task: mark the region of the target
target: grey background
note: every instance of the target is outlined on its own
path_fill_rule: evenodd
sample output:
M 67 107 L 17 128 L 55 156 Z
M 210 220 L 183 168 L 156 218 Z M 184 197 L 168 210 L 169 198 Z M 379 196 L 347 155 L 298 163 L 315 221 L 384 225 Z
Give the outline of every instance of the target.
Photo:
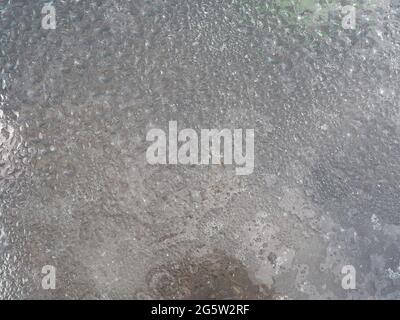
M 327 19 L 309 19 L 322 6 L 285 5 L 285 1 L 219 0 L 55 1 L 57 30 L 42 30 L 41 25 L 43 1 L 1 0 L 0 13 L 0 299 L 144 299 L 149 298 L 356 299 L 400 299 L 399 131 L 400 7 L 393 0 L 387 8 L 358 0 L 356 29 L 342 29 L 340 9 L 329 9 Z M 253 175 L 236 177 L 233 166 L 153 166 L 146 164 L 146 133 L 152 128 L 166 128 L 169 120 L 177 120 L 179 128 L 255 128 L 255 169 Z M 357 290 L 343 290 L 341 268 L 350 263 L 357 270 Z M 57 283 L 56 290 L 42 290 L 42 266 L 56 266 Z M 330 1 L 339 6 L 350 2 Z

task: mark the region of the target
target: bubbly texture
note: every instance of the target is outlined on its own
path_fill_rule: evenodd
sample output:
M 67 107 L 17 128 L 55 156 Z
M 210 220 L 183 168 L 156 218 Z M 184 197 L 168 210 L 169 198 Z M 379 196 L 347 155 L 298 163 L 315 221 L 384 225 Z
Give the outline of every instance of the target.
M 341 7 L 351 1 L 285 0 L 58 0 L 52 2 L 56 10 L 56 29 L 42 29 L 42 8 L 48 1 L 5 0 L 0 2 L 0 299 L 81 299 L 240 298 L 259 299 L 400 298 L 400 96 L 400 2 L 379 0 L 357 1 L 355 29 L 343 29 Z M 168 121 L 177 121 L 180 129 L 235 128 L 254 129 L 254 172 L 239 177 L 232 166 L 149 165 L 146 160 L 146 133 L 152 128 L 167 129 Z M 56 290 L 44 290 L 41 285 L 43 265 L 56 267 Z M 341 270 L 347 264 L 356 269 L 356 290 L 343 290 Z

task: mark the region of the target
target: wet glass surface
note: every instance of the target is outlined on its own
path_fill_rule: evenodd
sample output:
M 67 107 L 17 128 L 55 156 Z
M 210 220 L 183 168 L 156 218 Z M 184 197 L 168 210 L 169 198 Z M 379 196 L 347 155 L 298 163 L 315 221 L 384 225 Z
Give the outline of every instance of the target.
M 245 298 L 250 299 L 400 299 L 400 113 L 399 109 L 400 31 L 400 5 L 397 1 L 259 0 L 131 0 L 54 0 L 56 29 L 42 27 L 44 1 L 1 0 L 0 5 L 0 299 L 40 298 L 51 299 Z M 180 129 L 254 129 L 254 172 L 237 176 L 234 165 L 148 164 L 146 134 L 155 127 L 167 131 L 169 121 L 175 121 Z M 55 266 L 56 288 L 48 291 L 43 286 L 43 266 Z M 346 290 L 344 266 L 353 266 L 356 290 Z M 354 8 L 355 20 L 346 20 Z

